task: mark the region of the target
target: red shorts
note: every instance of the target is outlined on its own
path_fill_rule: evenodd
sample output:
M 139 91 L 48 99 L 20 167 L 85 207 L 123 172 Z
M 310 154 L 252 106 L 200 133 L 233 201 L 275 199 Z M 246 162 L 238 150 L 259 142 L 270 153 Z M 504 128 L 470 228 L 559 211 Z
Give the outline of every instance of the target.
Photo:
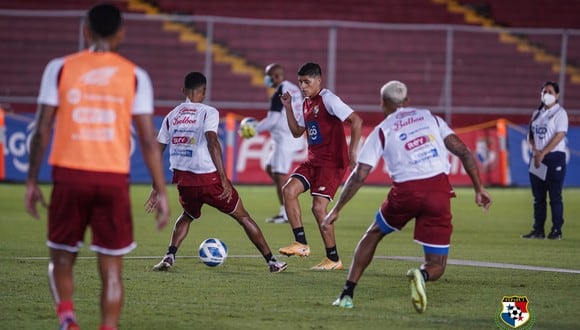
M 201 215 L 201 209 L 204 204 L 207 204 L 226 214 L 230 214 L 234 212 L 239 202 L 239 196 L 237 191 L 232 185 L 232 194 L 229 202 L 225 199 L 219 199 L 218 196 L 224 191 L 220 182 L 215 184 L 200 186 L 184 186 L 178 185 L 179 197 L 179 201 L 185 212 L 189 216 L 193 219 L 198 219 Z
M 342 183 L 347 170 L 346 168 L 315 167 L 308 161 L 299 165 L 290 176 L 300 180 L 303 184 L 306 190 L 311 189 L 311 195 L 315 195 L 325 197 L 332 200 L 341 183 Z
M 63 250 L 76 253 L 83 244 L 84 237 L 87 227 L 91 226 L 92 240 L 91 250 L 108 255 L 124 255 L 137 247 L 133 239 L 133 229 L 128 179 L 128 175 L 79 171 L 57 169 L 54 173 L 60 171 L 60 177 L 65 174 L 66 179 L 58 179 L 59 175 L 56 175 L 51 197 L 48 216 L 48 238 L 47 245 L 51 248 Z M 98 177 L 102 178 L 101 183 L 96 183 L 94 179 Z
M 455 196 L 446 174 L 441 174 L 431 178 L 398 183 L 394 183 L 386 200 L 382 203 L 380 212 L 381 217 L 377 217 L 378 224 L 382 229 L 400 230 L 411 220 L 415 217 L 414 239 L 420 244 L 430 247 L 449 247 L 452 231 L 450 198 Z

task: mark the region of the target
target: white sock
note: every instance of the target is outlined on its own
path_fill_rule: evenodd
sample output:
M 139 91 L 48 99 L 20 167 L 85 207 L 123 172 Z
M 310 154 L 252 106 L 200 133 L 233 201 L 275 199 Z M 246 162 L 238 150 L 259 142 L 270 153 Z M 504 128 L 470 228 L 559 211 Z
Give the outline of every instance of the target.
M 285 219 L 287 219 L 287 215 L 285 209 L 286 208 L 282 205 L 281 204 L 279 215 L 283 217 Z

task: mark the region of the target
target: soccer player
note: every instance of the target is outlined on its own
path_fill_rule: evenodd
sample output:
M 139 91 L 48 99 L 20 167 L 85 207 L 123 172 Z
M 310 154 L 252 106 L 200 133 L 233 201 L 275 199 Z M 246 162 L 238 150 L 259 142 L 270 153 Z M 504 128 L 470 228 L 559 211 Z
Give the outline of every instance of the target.
M 285 79 L 285 74 L 284 69 L 280 64 L 272 63 L 265 68 L 265 83 L 267 87 L 272 87 L 276 89 L 271 98 L 271 104 L 266 118 L 260 121 L 255 128 L 257 134 L 266 131 L 270 132 L 273 142 L 273 146 L 267 161 L 266 171 L 275 184 L 280 207 L 279 214 L 265 220 L 269 223 L 287 223 L 288 219 L 286 213 L 283 202 L 282 188 L 286 181 L 293 160 L 293 156 L 304 147 L 304 139 L 302 136 L 295 138 L 289 130 L 284 107 L 279 96 L 289 91 L 292 98 L 292 108 L 294 113 L 300 112 L 302 104 L 302 96 L 299 88 L 294 84 Z
M 305 98 L 303 102 L 303 110 L 296 119 L 292 114 L 292 99 L 290 93 L 286 92 L 280 97 L 285 107 L 289 127 L 294 136 L 298 137 L 307 131 L 308 149 L 308 160 L 300 165 L 290 176 L 283 188 L 284 204 L 294 235 L 295 242 L 289 246 L 278 249 L 280 253 L 288 256 L 295 255 L 305 257 L 310 255 L 310 248 L 307 242 L 301 216 L 301 212 L 298 196 L 309 189 L 312 197 L 312 211 L 318 224 L 326 250 L 326 257 L 318 264 L 311 268 L 317 270 L 338 270 L 343 268 L 337 249 L 333 225 L 329 225 L 324 231 L 320 226 L 327 213 L 327 207 L 337 190 L 349 167 L 354 168 L 356 160 L 357 147 L 361 136 L 362 120 L 356 113 L 337 96 L 330 91 L 322 87 L 322 72 L 320 66 L 315 63 L 306 63 L 298 70 L 298 78 L 299 86 Z M 348 146 L 346 139 L 343 122 L 349 122 L 351 127 L 351 138 Z
M 491 203 L 491 198 L 482 184 L 476 163 L 469 149 L 448 126 L 444 120 L 427 110 L 408 107 L 407 86 L 399 81 L 390 81 L 381 88 L 381 106 L 386 117 L 370 134 L 360 152 L 357 165 L 350 175 L 336 203 L 322 223 L 323 228 L 333 224 L 338 218 L 339 212 L 361 187 L 371 170 L 377 163 L 381 157 L 386 161 L 393 184 L 387 197 L 376 214 L 375 219 L 360 240 L 356 248 L 343 291 L 333 304 L 345 308 L 353 308 L 352 300 L 355 288 L 366 267 L 370 264 L 378 244 L 385 235 L 401 230 L 411 220 L 415 218 L 414 240 L 423 246 L 425 261 L 420 269 L 411 269 L 406 273 L 410 281 L 413 307 L 420 313 L 426 311 L 427 301 L 425 281 L 434 281 L 440 278 L 445 270 L 452 232 L 450 198 L 455 196 L 448 179 L 448 174 L 450 167 L 447 150 L 459 157 L 474 186 L 476 204 L 487 210 Z
M 169 144 L 170 166 L 173 173 L 172 183 L 176 183 L 183 212 L 178 218 L 173 229 L 167 253 L 153 269 L 159 271 L 166 271 L 175 264 L 175 256 L 180 245 L 187 235 L 192 221 L 200 218 L 202 205 L 207 204 L 232 217 L 243 227 L 247 235 L 263 256 L 271 272 L 275 273 L 283 271 L 287 268 L 287 263 L 276 261 L 260 229 L 245 209 L 237 191 L 226 176 L 222 158 L 222 150 L 217 134 L 219 122 L 219 111 L 213 107 L 203 104 L 206 88 L 206 77 L 198 72 L 192 72 L 186 75 L 182 91 L 186 99 L 165 117 L 157 137 L 162 153 Z M 157 192 L 154 188 L 146 203 L 148 212 L 155 209 Z
M 25 204 L 27 212 L 38 219 L 37 203 L 47 206 L 37 182 L 38 174 L 54 123 L 53 143 L 49 161 L 52 166 L 53 188 L 48 213 L 48 245 L 50 253 L 48 278 L 62 329 L 78 329 L 74 311 L 73 295 L 74 289 L 73 268 L 87 228 L 91 226 L 92 238 L 91 250 L 97 253 L 98 269 L 101 280 L 101 330 L 117 329 L 123 301 L 122 256 L 137 247 L 133 237 L 132 217 L 129 193 L 129 174 L 131 119 L 136 126 L 144 158 L 152 176 L 153 185 L 158 193 L 155 201 L 158 206 L 156 218 L 159 230 L 168 223 L 169 211 L 160 152 L 155 140 L 152 120 L 153 106 L 153 92 L 148 73 L 115 52 L 123 38 L 122 15 L 117 7 L 102 3 L 90 9 L 85 18 L 83 32 L 91 47 L 81 52 L 52 60 L 46 67 L 42 79 L 38 100 L 39 105 L 30 147 L 30 162 L 26 185 Z

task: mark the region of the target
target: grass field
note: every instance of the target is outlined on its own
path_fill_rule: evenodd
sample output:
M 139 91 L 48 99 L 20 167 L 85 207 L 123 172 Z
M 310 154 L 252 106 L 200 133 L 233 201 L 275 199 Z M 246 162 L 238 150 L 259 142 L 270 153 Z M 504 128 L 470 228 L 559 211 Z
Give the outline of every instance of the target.
M 530 189 L 489 189 L 495 201 L 489 213 L 484 213 L 473 204 L 473 191 L 465 188 L 456 189 L 458 197 L 453 200 L 454 226 L 450 259 L 556 268 L 576 271 L 572 272 L 483 267 L 450 264 L 442 280 L 428 283 L 428 311 L 418 315 L 411 306 L 405 271 L 420 264 L 407 258 L 423 256 L 420 246 L 412 242 L 412 225 L 401 232 L 386 237 L 377 250 L 377 257 L 367 270 L 356 290 L 353 310 L 344 310 L 330 305 L 343 287 L 347 271 L 317 272 L 308 269 L 325 255 L 322 242 L 309 208 L 309 198 L 305 195 L 301 198 L 306 232 L 313 254 L 306 259 L 279 257 L 289 263 L 288 271 L 270 275 L 263 260 L 235 221 L 209 207 L 204 207 L 202 218 L 192 225 L 189 235 L 179 252 L 176 266 L 167 273 L 157 273 L 150 270 L 166 251 L 172 225 L 159 232 L 155 230 L 152 216 L 145 213 L 141 207 L 149 191 L 147 186 L 132 186 L 136 240 L 140 246 L 128 256 L 124 264 L 126 296 L 120 328 L 128 329 L 493 329 L 502 297 L 511 295 L 528 296 L 529 306 L 536 319 L 534 329 L 578 329 L 580 322 L 580 220 L 580 189 L 565 189 L 564 240 L 521 240 L 520 235 L 530 230 L 532 221 L 532 203 Z M 47 283 L 46 212 L 41 221 L 32 220 L 23 210 L 24 186 L 0 183 L 0 265 L 2 329 L 57 329 L 57 323 Z M 339 251 L 345 267 L 349 266 L 355 245 L 369 224 L 386 193 L 386 188 L 364 187 L 342 212 L 336 230 Z M 99 282 L 93 253 L 86 246 L 82 251 L 75 270 L 76 282 L 75 302 L 80 325 L 86 329 L 97 329 L 99 322 Z M 273 187 L 238 187 L 247 208 L 261 227 L 273 251 L 293 241 L 289 225 L 267 224 L 263 220 L 277 211 Z M 230 256 L 224 265 L 213 269 L 203 265 L 196 256 L 199 243 L 207 237 L 218 237 L 228 244 Z M 176 190 L 171 188 L 172 218 L 179 213 Z M 44 186 L 45 195 L 49 197 L 50 187 Z

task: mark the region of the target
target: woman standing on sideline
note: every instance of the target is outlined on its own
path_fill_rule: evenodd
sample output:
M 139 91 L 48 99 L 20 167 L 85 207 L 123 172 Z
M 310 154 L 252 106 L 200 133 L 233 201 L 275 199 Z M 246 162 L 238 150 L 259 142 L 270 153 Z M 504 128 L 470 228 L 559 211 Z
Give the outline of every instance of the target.
M 532 156 L 530 163 L 530 178 L 534 201 L 534 221 L 533 230 L 528 234 L 522 236 L 522 238 L 545 238 L 544 226 L 547 214 L 546 193 L 549 194 L 552 219 L 552 227 L 547 239 L 562 239 L 563 212 L 562 191 L 566 170 L 566 157 L 565 153 L 566 143 L 565 138 L 568 128 L 568 117 L 564 108 L 558 103 L 559 95 L 559 87 L 556 82 L 548 81 L 541 88 L 541 103 L 539 108 L 533 113 L 528 136 L 528 140 L 531 146 Z M 541 165 L 548 167 L 544 176 L 541 170 L 533 171 L 539 169 Z

